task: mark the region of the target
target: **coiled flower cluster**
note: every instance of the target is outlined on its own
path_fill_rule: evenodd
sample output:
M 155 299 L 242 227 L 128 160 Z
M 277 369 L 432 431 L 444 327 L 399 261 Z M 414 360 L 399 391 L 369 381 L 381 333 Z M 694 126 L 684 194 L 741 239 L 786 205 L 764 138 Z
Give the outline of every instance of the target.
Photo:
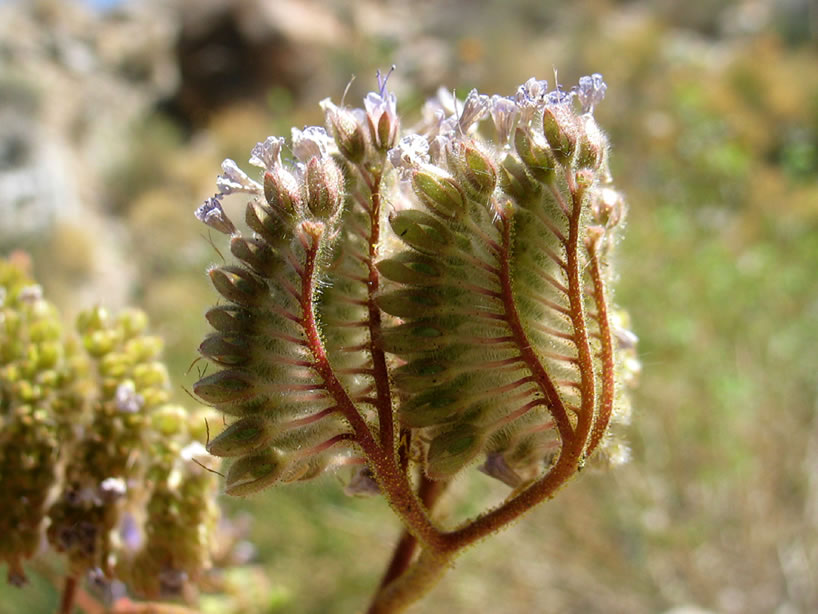
M 293 129 L 290 143 L 273 136 L 253 147 L 250 164 L 260 169 L 255 179 L 227 159 L 217 182 L 220 191 L 195 212 L 199 220 L 228 237 L 235 262 L 211 268 L 210 279 L 224 301 L 206 313 L 214 332 L 201 343 L 200 353 L 222 368 L 193 385 L 196 395 L 228 416 L 227 427 L 208 444 L 212 454 L 230 459 L 226 493 L 243 496 L 277 483 L 311 479 L 333 468 L 353 466 L 346 492 L 384 494 L 410 533 L 438 564 L 460 548 L 503 525 L 552 494 L 593 457 L 615 464 L 627 459 L 627 447 L 610 427 L 630 417 L 625 384 L 638 368 L 633 349 L 636 338 L 621 325 L 628 320 L 611 304 L 612 254 L 626 209 L 622 197 L 613 187 L 608 165 L 608 143 L 592 114 L 607 90 L 601 75 L 591 75 L 568 92 L 532 77 L 511 96 L 485 96 L 473 89 L 462 102 L 443 90 L 424 107 L 421 123 L 405 131 L 384 78 L 358 109 L 322 101 L 327 126 Z M 448 531 L 429 519 L 436 492 L 472 466 L 515 489 L 503 505 Z M 248 195 L 243 223 L 230 218 L 222 204 L 234 192 Z M 406 591 L 396 588 L 376 600 L 373 612 L 391 600 L 406 599 Z M 417 587 L 421 571 L 404 576 Z

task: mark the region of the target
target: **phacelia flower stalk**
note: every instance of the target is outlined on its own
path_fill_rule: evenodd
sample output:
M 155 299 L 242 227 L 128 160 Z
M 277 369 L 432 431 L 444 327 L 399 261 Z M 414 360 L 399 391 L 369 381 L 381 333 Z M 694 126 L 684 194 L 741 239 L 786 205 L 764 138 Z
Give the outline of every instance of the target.
M 407 529 L 369 612 L 397 612 L 426 589 L 459 549 L 500 528 L 551 495 L 590 460 L 600 458 L 610 465 L 627 459 L 627 447 L 611 426 L 629 420 L 625 383 L 635 372 L 635 354 L 620 311 L 612 305 L 613 251 L 626 210 L 610 179 L 607 141 L 592 115 L 607 90 L 601 75 L 592 75 L 569 92 L 532 77 L 511 96 L 484 96 L 473 89 L 462 103 L 444 89 L 424 109 L 424 120 L 413 130 L 402 132 L 394 95 L 379 76 L 378 90 L 367 95 L 360 110 L 322 101 L 327 127 L 292 131 L 293 161 L 282 161 L 283 141 L 272 137 L 254 147 L 250 163 L 262 168 L 263 196 L 251 189 L 245 219 L 253 232 L 245 237 L 216 205 L 223 194 L 256 182 L 238 171 L 196 215 L 210 226 L 231 233 L 231 251 L 238 261 L 212 268 L 209 276 L 224 301 L 206 313 L 215 331 L 203 341 L 199 352 L 222 368 L 195 383 L 194 393 L 227 416 L 226 428 L 209 442 L 209 452 L 230 460 L 225 487 L 229 494 L 246 495 L 279 483 L 306 480 L 351 464 L 347 493 L 384 495 Z M 432 521 L 430 511 L 449 480 L 476 469 L 514 489 L 505 501 L 477 518 L 447 528 Z M 423 553 L 410 567 L 416 547 Z

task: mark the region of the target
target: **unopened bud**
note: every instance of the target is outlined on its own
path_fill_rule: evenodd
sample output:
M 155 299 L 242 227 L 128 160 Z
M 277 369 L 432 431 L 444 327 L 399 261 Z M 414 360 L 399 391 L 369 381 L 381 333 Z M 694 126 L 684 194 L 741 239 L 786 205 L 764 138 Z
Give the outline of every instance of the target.
M 465 466 L 479 454 L 483 447 L 483 437 L 479 429 L 473 425 L 461 424 L 454 428 L 439 435 L 432 440 L 427 455 L 426 473 L 429 478 L 435 480 L 447 479 L 451 477 Z
M 333 216 L 340 208 L 342 203 L 343 175 L 335 162 L 329 157 L 313 157 L 307 162 L 304 180 L 306 191 L 306 204 L 311 213 L 320 219 L 327 219 Z
M 227 473 L 225 484 L 225 491 L 228 495 L 237 496 L 246 496 L 259 491 L 271 485 L 279 479 L 286 468 L 286 464 L 283 456 L 279 451 L 271 449 L 262 454 L 241 458 L 232 464 Z
M 251 454 L 268 445 L 272 438 L 273 433 L 268 422 L 264 417 L 254 415 L 240 419 L 229 426 L 221 433 L 209 442 L 206 450 L 211 454 L 218 457 L 237 457 Z
M 202 378 L 193 385 L 193 392 L 206 403 L 217 404 L 232 403 L 248 399 L 256 394 L 256 378 L 248 372 L 240 369 L 226 369 Z
M 214 286 L 221 295 L 232 302 L 244 306 L 253 306 L 259 303 L 267 293 L 267 285 L 248 270 L 237 266 L 224 266 L 211 269 L 209 275 Z
M 455 181 L 448 177 L 424 170 L 416 172 L 413 177 L 412 184 L 416 195 L 431 211 L 442 217 L 449 219 L 459 219 L 465 212 L 466 208 L 465 197 Z
M 340 153 L 352 163 L 357 163 L 362 160 L 366 152 L 366 137 L 363 124 L 365 120 L 361 111 L 357 110 L 360 116 L 353 110 L 336 106 L 328 97 L 319 104 L 325 112 L 327 125 L 334 137 Z
M 543 112 L 543 132 L 557 162 L 566 166 L 570 161 L 577 147 L 579 129 L 578 120 L 567 103 L 561 103 L 546 106 Z

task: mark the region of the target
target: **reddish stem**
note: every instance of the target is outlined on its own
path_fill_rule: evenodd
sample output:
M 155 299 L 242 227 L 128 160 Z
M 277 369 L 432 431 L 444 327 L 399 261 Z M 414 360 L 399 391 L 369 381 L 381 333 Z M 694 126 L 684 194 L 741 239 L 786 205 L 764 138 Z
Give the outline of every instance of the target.
M 393 552 L 392 557 L 379 585 L 379 590 L 404 573 L 411 563 L 417 550 L 418 541 L 411 533 L 404 529 L 400 538 Z M 433 481 L 422 474 L 418 490 L 418 495 L 427 512 L 431 511 L 448 484 L 446 481 Z
M 597 417 L 594 424 L 586 454 L 590 455 L 597 447 L 605 433 L 611 417 L 615 392 L 615 382 L 613 348 L 612 335 L 609 323 L 607 303 L 604 284 L 601 273 L 599 257 L 597 251 L 597 244 L 589 240 L 588 247 L 594 300 L 597 308 L 597 320 L 602 347 L 601 351 L 602 371 L 602 388 L 600 405 Z
M 76 577 L 72 576 L 66 576 L 63 588 L 58 614 L 69 614 L 73 611 L 78 589 L 78 581 Z
M 376 441 L 370 429 L 334 372 L 327 355 L 321 337 L 314 308 L 313 295 L 315 291 L 315 269 L 323 228 L 316 225 L 309 225 L 302 240 L 306 254 L 299 300 L 303 311 L 303 329 L 314 360 L 313 368 L 324 381 L 328 392 L 335 400 L 339 409 L 352 428 L 356 441 L 370 462 L 370 467 L 375 474 L 387 498 L 408 529 L 430 547 L 437 549 L 442 546 L 442 535 L 431 522 L 413 491 L 407 475 L 400 468 L 396 459 L 394 442 L 390 440 L 390 445 L 382 446 Z

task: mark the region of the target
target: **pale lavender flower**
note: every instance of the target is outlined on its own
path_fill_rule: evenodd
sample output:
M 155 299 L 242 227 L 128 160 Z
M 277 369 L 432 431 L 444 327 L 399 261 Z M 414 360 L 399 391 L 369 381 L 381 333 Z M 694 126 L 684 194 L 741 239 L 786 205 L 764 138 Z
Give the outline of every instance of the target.
M 574 89 L 582 107 L 583 113 L 592 113 L 595 106 L 603 100 L 607 87 L 601 74 L 597 73 L 590 76 L 584 76 L 579 79 L 579 85 Z
M 329 155 L 331 146 L 334 146 L 334 142 L 327 132 L 325 128 L 317 126 L 310 126 L 300 130 L 296 128 L 292 128 L 292 147 L 293 153 L 299 162 L 306 164 L 311 158 L 325 159 Z
M 390 162 L 399 172 L 402 178 L 406 178 L 409 173 L 417 168 L 420 164 L 425 164 L 429 162 L 429 142 L 424 138 L 416 134 L 411 134 L 401 138 L 397 146 L 388 152 L 388 158 Z
M 505 147 L 508 142 L 519 117 L 519 108 L 515 102 L 509 98 L 495 95 L 491 99 L 489 110 L 496 129 L 498 142 L 501 146 Z
M 222 164 L 222 174 L 217 177 L 217 185 L 221 194 L 225 195 L 239 192 L 255 194 L 263 194 L 261 185 L 250 178 L 247 174 L 242 171 L 232 159 L 225 159 Z
M 478 467 L 478 470 L 492 477 L 501 481 L 514 489 L 522 483 L 522 479 L 514 469 L 509 466 L 505 457 L 502 453 L 493 452 L 486 455 L 486 460 L 482 465 Z
M 285 141 L 282 137 L 269 136 L 265 141 L 257 143 L 251 151 L 250 164 L 259 168 L 269 171 L 276 167 L 281 166 L 280 154 Z
M 140 395 L 136 393 L 133 382 L 127 381 L 119 385 L 116 390 L 115 397 L 115 403 L 118 410 L 124 413 L 135 413 L 139 412 L 144 404 L 144 398 Z
M 364 104 L 370 128 L 373 143 L 378 150 L 387 150 L 393 147 L 399 130 L 399 119 L 397 115 L 395 94 L 388 91 L 386 85 L 391 71 L 384 76 L 378 71 L 378 92 L 369 92 L 364 99 Z
M 206 200 L 195 212 L 196 218 L 208 226 L 222 233 L 230 235 L 236 232 L 236 228 L 224 211 L 218 196 L 218 195 Z
M 38 301 L 42 300 L 43 296 L 42 286 L 35 284 L 24 287 L 20 291 L 18 299 L 24 303 L 31 304 L 35 303 Z
M 489 104 L 489 97 L 478 93 L 477 89 L 472 89 L 468 94 L 459 117 L 458 124 L 461 131 L 465 133 L 474 125 L 483 119 L 487 115 Z

